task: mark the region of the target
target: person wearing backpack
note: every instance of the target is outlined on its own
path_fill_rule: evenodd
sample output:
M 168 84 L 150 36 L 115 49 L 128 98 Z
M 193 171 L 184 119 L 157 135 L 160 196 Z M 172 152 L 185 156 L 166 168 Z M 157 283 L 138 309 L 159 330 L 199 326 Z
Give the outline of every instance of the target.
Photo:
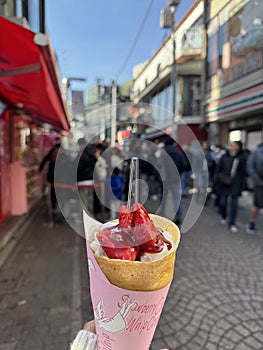
M 246 226 L 246 230 L 248 234 L 256 234 L 256 229 L 255 222 L 261 208 L 263 208 L 263 143 L 261 143 L 251 152 L 248 158 L 247 163 L 247 169 L 248 175 L 252 178 L 254 185 L 254 201 L 253 205 L 251 209 L 250 218 L 250 223 Z

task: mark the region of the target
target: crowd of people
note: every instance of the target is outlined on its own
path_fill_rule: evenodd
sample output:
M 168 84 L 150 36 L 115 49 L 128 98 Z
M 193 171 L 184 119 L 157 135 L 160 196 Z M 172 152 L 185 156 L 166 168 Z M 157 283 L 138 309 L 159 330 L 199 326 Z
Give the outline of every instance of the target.
M 238 213 L 238 200 L 244 191 L 250 190 L 248 183 L 248 179 L 253 181 L 254 202 L 251 211 L 250 220 L 246 228 L 247 232 L 251 234 L 256 232 L 255 221 L 263 205 L 263 143 L 250 153 L 244 150 L 241 141 L 232 141 L 227 147 L 214 146 L 210 147 L 206 141 L 179 146 L 171 137 L 167 137 L 163 140 L 152 142 L 136 139 L 131 142 L 128 152 L 121 150 L 117 143 L 113 148 L 106 143 L 87 143 L 83 137 L 78 140 L 78 153 L 74 160 L 67 158 L 65 154 L 60 160 L 68 168 L 62 167 L 62 182 L 66 182 L 65 178 L 68 170 L 76 167 L 77 184 L 82 203 L 86 210 L 95 217 L 107 212 L 112 219 L 116 217 L 122 201 L 127 201 L 128 197 L 130 166 L 130 161 L 133 156 L 139 157 L 140 178 L 148 185 L 148 198 L 152 201 L 159 203 L 158 214 L 166 216 L 166 199 L 169 194 L 172 200 L 174 216 L 170 218 L 179 226 L 182 220 L 182 207 L 181 203 L 182 197 L 195 196 L 197 202 L 203 205 L 208 205 L 213 200 L 220 216 L 220 223 L 229 227 L 231 232 L 238 232 L 236 221 Z M 57 153 L 60 145 L 58 142 L 41 163 L 40 171 L 49 160 L 49 169 L 47 173 L 47 179 L 51 184 L 51 198 L 52 208 L 56 208 L 56 199 L 54 191 L 54 165 L 57 160 Z M 139 195 L 143 195 L 142 189 Z

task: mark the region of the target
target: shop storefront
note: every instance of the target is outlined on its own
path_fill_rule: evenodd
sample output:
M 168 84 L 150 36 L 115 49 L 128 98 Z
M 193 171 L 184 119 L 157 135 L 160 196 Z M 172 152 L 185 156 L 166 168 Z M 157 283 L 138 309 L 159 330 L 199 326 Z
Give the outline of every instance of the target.
M 43 157 L 52 146 L 51 131 L 58 133 L 69 131 L 69 117 L 62 96 L 59 84 L 59 77 L 56 68 L 56 61 L 52 50 L 45 35 L 40 36 L 20 26 L 0 17 L 0 31 L 9 34 L 2 37 L 0 44 L 0 100 L 1 104 L 0 129 L 1 137 L 0 152 L 0 222 L 9 215 L 21 215 L 27 212 L 36 202 L 40 198 L 42 189 L 42 175 L 39 171 L 39 164 Z
M 237 139 L 242 140 L 248 149 L 252 149 L 257 143 L 262 142 L 263 95 L 262 91 L 263 83 L 263 2 L 252 0 L 241 0 L 243 1 L 232 0 L 209 20 L 207 32 L 208 36 L 206 96 L 207 101 L 206 108 L 206 121 L 210 124 L 218 124 L 216 129 L 213 125 L 210 129 L 213 138 L 213 131 L 216 130 L 215 139 L 217 143 L 226 144 L 229 140 Z

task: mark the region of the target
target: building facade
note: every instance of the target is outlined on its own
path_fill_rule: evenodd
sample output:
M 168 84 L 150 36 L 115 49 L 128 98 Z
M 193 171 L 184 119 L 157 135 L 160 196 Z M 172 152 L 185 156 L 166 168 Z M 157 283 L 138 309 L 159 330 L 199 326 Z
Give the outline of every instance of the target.
M 37 32 L 46 33 L 45 20 L 45 0 L 5 0 L 0 2 L 0 16 L 2 16 L 37 33 Z
M 127 125 L 132 118 L 131 114 L 129 111 L 132 92 L 133 81 L 130 80 L 122 84 L 117 85 L 115 94 L 116 101 L 112 101 L 113 91 L 113 86 L 104 84 L 102 79 L 98 79 L 97 84 L 88 90 L 88 101 L 85 112 L 85 120 L 84 122 L 85 126 L 80 126 L 83 134 L 87 140 L 98 140 L 102 141 L 105 140 L 110 141 L 111 135 L 112 119 L 113 121 L 112 115 L 114 111 L 113 105 L 116 104 L 116 113 L 117 133 L 120 131 L 125 132 Z
M 242 140 L 248 149 L 252 149 L 259 143 L 263 141 L 263 96 L 262 92 L 263 86 L 263 2 L 254 0 L 211 0 L 206 2 L 207 54 L 207 60 L 205 82 L 205 119 L 208 125 L 211 142 L 222 144 L 226 144 L 231 140 Z
M 134 96 L 135 102 L 143 102 L 151 105 L 152 111 L 152 115 L 150 123 L 154 128 L 164 129 L 175 126 L 173 122 L 174 118 L 178 119 L 177 138 L 180 143 L 188 142 L 192 141 L 185 138 L 183 130 L 186 125 L 192 129 L 194 135 L 199 139 L 206 139 L 206 132 L 200 129 L 200 125 L 202 121 L 201 111 L 202 85 L 202 74 L 205 56 L 204 43 L 204 2 L 197 0 L 177 25 L 175 31 L 170 35 L 159 49 L 148 62 L 134 68 Z M 175 96 L 174 95 L 172 76 L 173 62 L 174 57 L 176 61 L 175 88 Z M 146 133 L 148 138 L 151 138 L 151 128 Z M 173 115 L 173 109 L 174 97 L 175 99 L 175 112 Z M 184 125 L 180 125 L 180 121 L 183 121 Z

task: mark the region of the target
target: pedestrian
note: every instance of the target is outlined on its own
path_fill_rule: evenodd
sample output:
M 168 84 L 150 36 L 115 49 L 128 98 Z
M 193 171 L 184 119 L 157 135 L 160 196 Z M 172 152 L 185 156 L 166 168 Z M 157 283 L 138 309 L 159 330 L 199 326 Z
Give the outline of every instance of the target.
M 254 186 L 254 202 L 251 208 L 250 217 L 250 221 L 246 228 L 247 233 L 252 234 L 256 233 L 256 228 L 255 224 L 256 220 L 261 208 L 263 208 L 263 143 L 261 143 L 252 151 L 248 157 L 247 162 L 247 171 L 253 182 Z
M 110 201 L 111 219 L 114 219 L 118 217 L 118 213 L 121 205 L 121 203 L 123 192 L 123 178 L 118 167 L 116 167 L 115 169 L 114 167 L 110 180 L 110 191 L 111 189 L 110 196 Z
M 70 200 L 72 199 L 74 190 L 73 189 L 75 183 L 72 182 L 73 176 L 73 172 L 75 168 L 75 161 L 71 157 L 68 151 L 64 149 L 62 144 L 59 150 L 59 152 L 56 158 L 55 170 L 54 185 L 56 195 L 60 210 L 53 216 L 53 221 L 57 223 L 64 223 L 65 218 L 69 217 L 71 211 L 70 204 Z
M 156 191 L 157 199 L 160 199 L 162 196 L 161 192 L 162 190 L 162 169 L 163 165 L 162 160 L 163 162 L 163 157 L 162 157 L 165 145 L 164 142 L 158 142 L 157 144 L 156 142 L 157 148 L 157 149 L 154 153 L 155 159 L 155 163 L 156 169 L 158 169 L 158 171 L 156 170 L 155 174 L 156 178 Z
M 188 189 L 190 184 L 190 180 L 192 171 L 191 164 L 191 155 L 190 148 L 188 144 L 184 144 L 183 146 L 182 144 L 182 153 L 184 160 L 185 165 L 184 170 L 181 174 L 180 177 L 181 177 L 182 195 L 184 197 L 188 197 Z
M 216 174 L 214 170 L 211 184 L 212 182 L 212 191 L 215 197 L 214 202 L 214 206 L 218 208 L 219 208 L 219 201 L 220 197 L 218 192 L 217 189 L 217 183 Z M 218 165 L 219 162 L 221 158 L 226 152 L 226 148 L 220 145 L 216 145 L 218 146 L 215 146 L 214 157 L 215 155 L 215 170 L 217 169 Z
M 178 149 L 176 144 L 172 137 L 169 136 L 166 140 L 162 155 L 160 159 L 163 165 L 160 171 L 161 176 L 162 180 L 161 203 L 159 210 L 161 215 L 167 216 L 165 211 L 166 207 L 167 200 L 169 192 L 171 193 L 175 214 L 174 221 L 178 226 L 181 222 L 182 217 L 181 196 L 181 188 L 180 175 L 184 170 L 184 160 L 182 154 L 182 152 Z
M 82 203 L 88 212 L 92 214 L 94 213 L 94 171 L 96 162 L 96 158 L 94 153 L 94 149 L 93 145 L 87 144 L 85 138 L 81 138 L 78 140 L 79 152 L 76 159 L 77 169 L 77 182 L 78 188 Z
M 201 148 L 196 146 L 196 149 L 193 149 L 192 158 L 192 166 L 195 171 L 194 176 L 196 180 L 197 194 L 197 201 L 206 204 L 210 198 L 210 194 L 207 199 L 208 186 L 209 188 L 211 185 L 213 176 L 215 168 L 215 158 L 213 155 L 211 150 L 208 146 L 207 141 L 201 141 Z
M 120 149 L 116 147 L 115 147 L 111 149 L 110 160 L 110 165 L 111 169 L 113 169 L 117 167 L 121 172 L 123 169 L 123 167 L 124 157 Z
M 47 180 L 50 185 L 50 191 L 51 207 L 54 214 L 58 209 L 57 202 L 57 200 L 54 186 L 54 182 L 55 174 L 54 175 L 55 169 L 55 165 L 58 153 L 61 146 L 61 143 L 60 138 L 56 138 L 55 142 L 57 142 L 55 144 L 42 160 L 39 167 L 39 171 L 42 171 L 46 165 L 47 164 L 48 164 L 48 168 L 46 178 L 47 176 Z
M 106 183 L 107 175 L 108 164 L 106 160 L 103 156 L 103 152 L 105 151 L 105 148 L 102 143 L 98 143 L 95 147 L 95 151 L 96 163 L 95 167 L 94 176 L 95 183 L 99 185 L 100 186 L 96 188 L 94 192 L 94 214 L 97 215 L 102 212 L 104 214 L 105 210 L 106 198 L 105 193 L 106 195 L 106 191 L 105 187 Z
M 227 214 L 228 198 L 230 198 L 230 210 L 228 224 L 230 231 L 235 233 L 239 231 L 236 225 L 236 221 L 238 206 L 238 198 L 241 194 L 245 186 L 246 173 L 245 166 L 245 160 L 243 154 L 242 145 L 241 141 L 233 141 L 235 142 L 230 142 L 228 151 L 220 158 L 216 171 L 215 177 L 216 185 L 219 196 L 219 210 L 221 217 L 221 224 L 226 225 Z

